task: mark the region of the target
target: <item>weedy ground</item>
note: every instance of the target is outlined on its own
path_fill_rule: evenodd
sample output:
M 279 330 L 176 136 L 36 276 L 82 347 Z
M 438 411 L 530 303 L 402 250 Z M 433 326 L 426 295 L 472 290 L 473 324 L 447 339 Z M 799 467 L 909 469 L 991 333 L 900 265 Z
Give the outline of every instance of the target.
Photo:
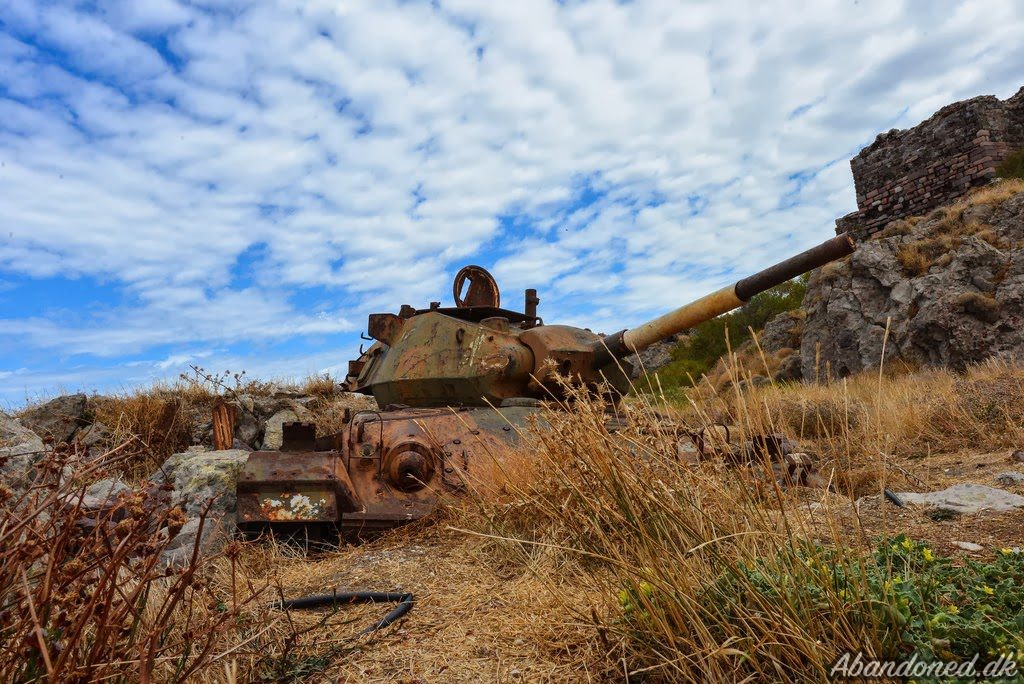
M 135 589 L 130 602 L 112 597 L 99 616 L 115 611 L 121 631 L 103 637 L 104 618 L 85 616 L 75 644 L 65 643 L 61 626 L 84 609 L 43 595 L 31 605 L 25 598 L 45 567 L 65 568 L 79 557 L 74 544 L 40 546 L 30 535 L 6 533 L 19 515 L 8 506 L 0 525 L 0 569 L 9 568 L 10 584 L 0 601 L 14 618 L 0 626 L 0 667 L 7 678 L 27 661 L 40 681 L 55 653 L 74 650 L 70 680 L 102 667 L 106 677 L 134 681 L 141 666 L 156 681 L 176 681 L 190 668 L 190 681 L 330 681 L 447 682 L 490 681 L 821 681 L 835 655 L 849 648 L 891 658 L 914 650 L 946 659 L 980 651 L 990 655 L 1021 648 L 1024 560 L 1013 549 L 1024 545 L 1018 514 L 943 517 L 884 503 L 881 490 L 926 491 L 962 481 L 991 484 L 994 473 L 1023 467 L 1009 464 L 1010 452 L 1024 444 L 1024 366 L 992 362 L 960 374 L 904 369 L 871 372 L 828 384 L 755 386 L 743 380 L 760 371 L 733 358 L 730 381 L 717 389 L 706 383 L 669 402 L 653 392 L 632 397 L 618 408 L 623 428 L 609 433 L 603 406 L 582 396 L 551 409 L 546 428 L 524 432 L 522 449 L 473 469 L 469 495 L 449 502 L 430 518 L 365 544 L 309 557 L 275 544 L 235 544 L 221 557 L 196 563 L 184 590 L 178 571 L 163 579 L 125 559 L 108 568 L 95 552 L 80 583 L 110 576 Z M 779 488 L 764 464 L 734 465 L 713 458 L 693 466 L 679 456 L 680 425 L 692 430 L 718 423 L 731 424 L 739 441 L 771 431 L 786 434 L 814 456 L 829 489 Z M 417 605 L 400 623 L 367 637 L 357 634 L 391 607 L 361 606 L 332 611 L 274 611 L 267 606 L 274 598 L 334 590 L 410 590 Z M 971 555 L 953 546 L 955 539 L 979 543 L 985 550 Z M 168 620 L 153 620 L 169 597 L 178 597 Z M 127 538 L 145 528 L 127 524 Z

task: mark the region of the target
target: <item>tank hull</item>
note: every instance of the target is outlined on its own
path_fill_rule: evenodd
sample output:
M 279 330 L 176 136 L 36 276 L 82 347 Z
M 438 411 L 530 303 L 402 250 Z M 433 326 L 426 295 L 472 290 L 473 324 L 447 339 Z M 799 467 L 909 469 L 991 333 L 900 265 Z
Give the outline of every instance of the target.
M 429 514 L 445 496 L 463 493 L 472 480 L 516 446 L 522 430 L 539 412 L 539 406 L 441 408 L 400 408 L 388 411 L 366 411 L 355 414 L 340 433 L 326 438 L 311 440 L 311 426 L 288 424 L 281 451 L 261 451 L 251 454 L 239 478 L 237 507 L 238 527 L 251 536 L 268 530 L 291 536 L 295 532 L 334 530 L 348 537 L 363 537 L 419 519 Z

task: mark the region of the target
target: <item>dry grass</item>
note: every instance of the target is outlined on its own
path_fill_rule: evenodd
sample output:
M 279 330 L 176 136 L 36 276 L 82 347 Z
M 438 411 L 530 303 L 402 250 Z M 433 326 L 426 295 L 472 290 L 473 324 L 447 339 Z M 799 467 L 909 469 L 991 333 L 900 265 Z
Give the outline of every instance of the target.
M 1017 194 L 1024 192 L 1024 180 L 1008 179 L 976 189 L 953 204 L 937 209 L 926 217 L 916 217 L 907 220 L 895 221 L 887 226 L 881 237 L 890 237 L 898 235 L 908 235 L 916 224 L 923 220 L 929 221 L 927 236 L 901 244 L 897 253 L 897 258 L 905 273 L 911 277 L 919 277 L 926 274 L 933 265 L 944 266 L 950 260 L 949 253 L 956 250 L 969 235 L 988 243 L 999 249 L 1005 248 L 1004 241 L 986 224 L 965 216 L 965 212 L 974 207 L 998 205 Z
M 300 382 L 276 381 L 272 382 L 251 380 L 242 373 L 225 372 L 218 375 L 195 366 L 192 373 L 172 382 L 159 382 L 148 387 L 136 388 L 112 394 L 92 396 L 88 401 L 88 419 L 104 424 L 109 430 L 109 435 L 100 446 L 107 448 L 134 439 L 142 445 L 135 458 L 120 461 L 120 475 L 130 482 L 140 482 L 151 475 L 170 455 L 183 451 L 197 442 L 197 428 L 211 420 L 212 410 L 218 398 L 234 399 L 241 395 L 257 398 L 270 396 L 277 392 L 297 394 L 311 397 L 309 408 L 313 411 L 320 434 L 328 434 L 341 428 L 345 408 L 352 408 L 352 403 L 344 394 L 336 379 L 326 374 L 312 375 Z
M 96 420 L 111 429 L 107 445 L 118 444 L 130 439 L 138 439 L 144 447 L 136 458 L 123 462 L 122 473 L 129 481 L 138 482 L 151 475 L 157 467 L 173 454 L 184 450 L 193 444 L 193 429 L 203 412 L 212 411 L 214 395 L 198 391 L 194 387 L 180 386 L 159 386 L 143 391 L 135 391 L 116 396 L 90 398 L 90 407 Z
M 993 361 L 960 376 L 940 371 L 863 374 L 832 385 L 740 388 L 744 370 L 735 368 L 730 392 L 725 397 L 705 387 L 693 392 L 693 403 L 682 408 L 634 400 L 628 409 L 629 427 L 613 435 L 608 432 L 602 408 L 580 397 L 570 410 L 549 414 L 550 429 L 532 436 L 527 460 L 516 460 L 500 477 L 479 485 L 476 507 L 463 510 L 463 526 L 505 538 L 523 566 L 535 569 L 581 624 L 590 624 L 609 660 L 623 658 L 630 671 L 668 680 L 822 680 L 832 659 L 846 648 L 891 655 L 900 652 L 889 624 L 868 608 L 866 577 L 867 551 L 877 536 L 912 530 L 920 537 L 948 546 L 950 539 L 963 538 L 1013 545 L 1022 542 L 1020 528 L 1001 515 L 982 521 L 934 521 L 918 512 L 880 505 L 882 488 L 918 490 L 955 481 L 948 467 L 928 474 L 931 453 L 983 449 L 1004 450 L 1022 444 L 1020 394 L 1024 368 Z M 674 411 L 693 429 L 727 419 L 739 441 L 767 432 L 784 433 L 818 454 L 823 472 L 838 493 L 778 489 L 764 464 L 729 469 L 722 461 L 693 466 L 678 461 L 675 429 L 666 429 L 661 416 Z M 1007 467 L 1002 456 L 984 453 L 974 462 L 970 456 L 949 457 L 970 479 Z M 852 584 L 829 586 L 819 568 L 843 566 Z M 594 598 L 580 605 L 576 591 L 558 588 L 582 586 L 594 588 Z M 876 495 L 862 510 L 853 506 L 851 496 Z
M 871 371 L 829 383 L 752 386 L 749 377 L 766 374 L 764 359 L 733 357 L 728 367 L 728 381 L 716 387 L 706 380 L 689 394 L 693 403 L 680 407 L 681 418 L 692 426 L 720 422 L 738 426 L 740 434 L 782 433 L 805 442 L 828 466 L 837 465 L 841 476 L 877 470 L 885 458 L 900 458 L 912 461 L 936 454 L 970 449 L 985 451 L 1014 448 L 1024 443 L 1024 417 L 1019 400 L 1024 383 L 1024 366 L 994 359 L 959 375 L 939 369 L 917 370 L 902 365 L 881 372 Z M 864 493 L 860 488 L 852 488 L 853 493 Z M 896 480 L 904 486 L 914 483 Z

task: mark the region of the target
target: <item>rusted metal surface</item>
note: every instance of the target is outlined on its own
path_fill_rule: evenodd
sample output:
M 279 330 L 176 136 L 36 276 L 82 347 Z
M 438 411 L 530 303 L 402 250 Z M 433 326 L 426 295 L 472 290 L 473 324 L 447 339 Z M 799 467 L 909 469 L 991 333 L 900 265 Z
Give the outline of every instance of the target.
M 753 296 L 802 274 L 850 254 L 855 250 L 855 242 L 845 233 L 804 252 L 787 259 L 729 286 L 630 329 L 621 331 L 601 339 L 595 343 L 595 364 L 600 367 L 606 365 L 616 358 L 621 358 L 643 350 L 655 343 L 741 306 Z
M 239 477 L 237 488 L 237 514 L 240 523 L 270 522 L 335 522 L 342 512 L 361 510 L 362 504 L 342 461 L 336 452 L 295 452 L 261 451 L 251 454 Z
M 280 450 L 285 452 L 300 451 L 313 451 L 317 450 L 315 425 L 313 423 L 301 422 L 286 422 L 282 424 L 282 443 Z
M 453 296 L 457 307 L 500 307 L 500 291 L 496 282 L 489 272 L 479 266 L 471 265 L 462 268 L 456 275 L 453 285 Z M 468 281 L 468 288 L 465 287 Z
M 537 308 L 541 300 L 538 298 L 536 289 L 531 288 L 525 290 L 525 295 L 524 314 L 530 318 L 537 318 Z
M 734 286 L 728 286 L 695 301 L 626 331 L 623 336 L 623 343 L 630 354 L 640 351 L 659 341 L 741 306 L 744 302 L 736 295 Z
M 213 409 L 213 434 L 214 448 L 218 450 L 224 450 L 233 448 L 235 426 L 237 414 L 237 407 L 219 398 Z
M 856 247 L 855 242 L 846 232 L 818 245 L 737 282 L 735 286 L 736 295 L 743 301 L 747 301 L 752 297 L 802 274 L 853 253 Z
M 243 471 L 238 484 L 238 520 L 243 527 L 263 524 L 331 522 L 349 534 L 367 533 L 419 519 L 433 510 L 441 496 L 460 493 L 476 468 L 485 468 L 504 453 L 517 439 L 516 427 L 522 427 L 537 408 L 511 407 L 498 409 L 472 408 L 399 409 L 385 412 L 364 411 L 356 414 L 335 441 L 339 449 L 325 452 L 253 452 Z
M 518 328 L 503 332 L 481 324 L 462 320 L 436 311 L 429 311 L 401 321 L 400 344 L 379 347 L 377 355 L 371 358 L 359 379 L 361 386 L 372 392 L 380 406 L 399 404 L 418 406 L 435 406 L 498 403 L 504 398 L 522 395 L 534 366 L 534 360 L 529 348 L 520 342 Z
M 530 402 L 560 396 L 564 379 L 594 390 L 610 387 L 611 395 L 628 390 L 627 369 L 616 359 L 741 305 L 747 296 L 849 252 L 849 242 L 837 239 L 630 330 L 604 337 L 583 328 L 544 324 L 537 316 L 538 297 L 533 289 L 526 292 L 524 312 L 501 309 L 499 287 L 484 269 L 473 266 L 461 270 L 453 287 L 457 306 L 445 308 L 433 301 L 426 310 L 403 305 L 398 314 L 371 314 L 367 333 L 375 343 L 348 366 L 347 389 L 372 395 L 381 410 L 348 414 L 342 432 L 317 437 L 311 425 L 285 424 L 282 451 L 252 453 L 238 484 L 238 516 L 242 526 L 328 523 L 350 533 L 372 532 L 420 518 L 432 511 L 440 498 L 463 491 L 477 469 L 494 462 L 515 442 L 518 428 L 541 410 Z M 804 478 L 805 463 L 791 463 L 786 477 Z

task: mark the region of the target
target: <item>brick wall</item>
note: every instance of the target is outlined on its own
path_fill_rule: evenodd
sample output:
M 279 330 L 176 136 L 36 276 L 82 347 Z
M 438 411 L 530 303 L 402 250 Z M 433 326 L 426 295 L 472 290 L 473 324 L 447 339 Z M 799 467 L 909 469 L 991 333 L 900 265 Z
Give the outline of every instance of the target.
M 836 220 L 837 232 L 849 231 L 858 239 L 868 239 L 894 219 L 925 214 L 937 207 L 951 202 L 973 187 L 986 184 L 995 176 L 995 169 L 1009 153 L 1024 147 L 1024 87 L 1004 102 L 993 96 L 982 96 L 948 105 L 917 126 L 904 130 L 892 130 L 883 134 L 851 160 L 859 210 Z

